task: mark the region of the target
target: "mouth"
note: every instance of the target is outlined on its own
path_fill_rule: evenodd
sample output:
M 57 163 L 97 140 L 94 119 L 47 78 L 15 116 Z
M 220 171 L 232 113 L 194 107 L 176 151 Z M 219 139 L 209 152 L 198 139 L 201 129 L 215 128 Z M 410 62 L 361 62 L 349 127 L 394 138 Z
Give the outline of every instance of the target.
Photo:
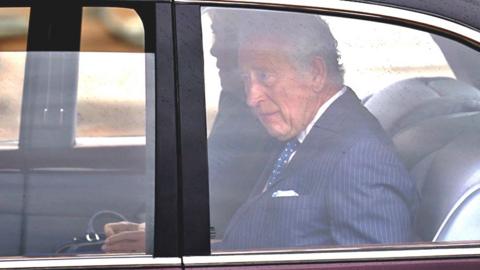
M 274 111 L 272 112 L 257 112 L 257 114 L 258 118 L 262 120 L 262 122 L 267 122 L 272 121 L 274 117 L 278 114 L 278 111 Z

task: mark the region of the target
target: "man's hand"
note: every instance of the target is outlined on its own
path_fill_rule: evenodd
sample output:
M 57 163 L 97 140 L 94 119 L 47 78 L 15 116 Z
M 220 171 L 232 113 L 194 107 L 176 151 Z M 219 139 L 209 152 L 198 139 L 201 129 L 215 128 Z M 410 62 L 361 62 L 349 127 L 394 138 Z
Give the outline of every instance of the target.
M 103 251 L 109 253 L 113 252 L 120 253 L 128 253 L 145 252 L 145 223 L 119 222 L 117 223 L 111 223 L 105 224 L 104 229 L 107 238 L 102 248 Z

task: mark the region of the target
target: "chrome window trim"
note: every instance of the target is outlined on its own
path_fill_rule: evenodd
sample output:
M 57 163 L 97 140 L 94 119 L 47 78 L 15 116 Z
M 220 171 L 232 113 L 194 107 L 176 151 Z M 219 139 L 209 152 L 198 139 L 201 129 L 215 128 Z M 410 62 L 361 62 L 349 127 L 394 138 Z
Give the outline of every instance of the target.
M 454 205 L 443 220 L 439 228 L 432 241 L 434 242 L 438 241 L 438 239 L 440 235 L 441 234 L 448 223 L 450 219 L 457 211 L 470 196 L 480 190 L 480 184 L 477 184 L 465 191 L 463 195 L 456 201 Z M 480 177 L 480 173 L 476 173 L 473 177 Z
M 154 258 L 148 255 L 138 256 L 139 255 L 109 256 L 102 256 L 76 257 L 36 258 L 14 257 L 5 257 L 0 259 L 0 269 L 55 269 L 82 268 L 89 267 L 93 268 L 120 267 L 124 268 L 141 267 L 181 267 L 181 258 Z
M 442 258 L 442 259 L 451 258 L 480 257 L 480 247 L 464 248 L 460 247 L 440 248 L 436 247 L 419 249 L 418 248 L 398 250 L 365 251 L 360 247 L 350 251 L 338 251 L 332 250 L 323 252 L 319 251 L 315 252 L 298 252 L 265 254 L 239 254 L 221 255 L 199 256 L 191 256 L 183 257 L 183 265 L 187 267 L 216 266 L 251 265 L 268 264 L 291 264 L 339 262 L 397 260 L 402 260 Z
M 174 0 L 175 3 L 189 3 L 215 5 L 228 5 L 264 8 L 272 7 L 294 9 L 300 11 L 334 12 L 345 15 L 354 15 L 379 19 L 391 20 L 408 24 L 414 26 L 440 32 L 454 36 L 466 41 L 476 47 L 480 47 L 480 32 L 476 30 L 446 19 L 418 12 L 406 10 L 399 8 L 377 5 L 366 3 L 354 2 L 339 0 L 325 0 L 317 1 L 295 0 Z

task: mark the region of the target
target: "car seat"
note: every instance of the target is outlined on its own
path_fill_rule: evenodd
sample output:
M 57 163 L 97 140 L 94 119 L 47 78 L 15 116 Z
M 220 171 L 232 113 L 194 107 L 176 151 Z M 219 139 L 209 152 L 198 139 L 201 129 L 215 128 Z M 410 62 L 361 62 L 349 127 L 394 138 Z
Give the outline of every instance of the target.
M 364 105 L 375 115 L 388 134 L 392 136 L 402 129 L 422 120 L 437 116 L 462 112 L 477 111 L 480 106 L 480 91 L 474 87 L 466 83 L 451 78 L 443 77 L 430 77 L 428 78 L 415 78 L 403 80 L 393 84 L 373 95 L 366 100 Z
M 416 215 L 416 228 L 418 236 L 424 241 L 451 241 L 480 239 L 480 232 L 477 228 L 480 222 L 480 166 L 480 107 L 480 91 L 468 84 L 449 78 L 438 77 L 434 78 L 415 78 L 397 82 L 372 96 L 365 105 L 378 119 L 390 135 L 404 163 L 415 179 L 421 199 Z

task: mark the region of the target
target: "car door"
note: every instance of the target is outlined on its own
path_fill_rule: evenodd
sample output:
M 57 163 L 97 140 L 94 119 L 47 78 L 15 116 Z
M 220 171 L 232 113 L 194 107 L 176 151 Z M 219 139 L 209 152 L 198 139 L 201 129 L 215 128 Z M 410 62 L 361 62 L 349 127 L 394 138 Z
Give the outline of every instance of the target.
M 2 222 L 1 267 L 22 269 L 35 268 L 58 268 L 81 267 L 86 269 L 99 267 L 116 268 L 127 266 L 180 268 L 177 221 L 176 103 L 175 98 L 171 3 L 167 1 L 76 1 L 63 4 L 55 1 L 17 2 L 1 1 L 4 23 L 2 66 L 6 114 L 2 121 L 2 128 L 5 132 L 2 142 L 1 210 Z M 104 238 L 103 224 L 120 221 L 144 224 L 147 236 L 144 250 L 120 254 L 105 254 L 102 249 Z M 23 23 L 19 26 L 7 24 L 8 20 Z
M 456 3 L 381 1 L 320 1 L 316 2 L 280 1 L 176 1 L 176 19 L 181 133 L 182 147 L 181 151 L 183 200 L 184 264 L 186 268 L 345 269 L 403 269 L 407 267 L 418 269 L 473 269 L 478 268 L 476 224 L 476 194 L 478 166 L 478 105 L 466 105 L 479 99 L 478 73 L 472 76 L 470 67 L 478 65 L 478 21 L 464 9 L 478 10 L 478 3 Z M 274 162 L 267 162 L 276 143 L 266 131 L 269 127 L 252 109 L 247 82 L 253 84 L 250 75 L 241 72 L 239 46 L 243 31 L 263 37 L 278 31 L 275 24 L 261 23 L 270 16 L 294 23 L 300 17 L 317 17 L 328 24 L 335 39 L 345 73 L 344 81 L 383 128 L 415 187 L 404 206 L 410 207 L 412 238 L 408 240 L 367 241 L 363 243 L 315 242 L 320 236 L 314 233 L 307 234 L 306 222 L 318 232 L 323 229 L 319 224 L 328 223 L 327 234 L 336 232 L 335 223 L 339 221 L 337 213 L 319 215 L 334 202 L 325 199 L 330 190 L 322 189 L 316 193 L 286 180 L 270 193 L 265 174 Z M 373 188 L 365 193 L 366 199 L 357 202 L 371 201 L 367 210 L 352 205 L 350 218 L 339 225 L 368 217 L 370 210 L 392 204 L 387 188 L 377 194 Z M 301 182 L 306 180 L 291 173 L 286 176 Z M 343 196 L 364 196 L 357 193 L 344 191 Z M 283 236 L 294 241 L 281 243 Z M 297 152 L 289 162 L 293 162 L 301 152 Z M 277 233 L 282 226 L 286 227 L 281 234 Z M 353 165 L 347 165 L 346 170 L 353 170 Z M 406 231 L 396 230 L 399 236 Z M 272 54 L 279 48 L 271 47 Z M 316 216 L 313 221 L 305 216 Z M 265 72 L 263 78 L 272 78 Z M 295 38 L 301 45 L 306 42 Z M 465 59 L 459 66 L 458 59 Z M 208 174 L 208 190 L 205 183 Z M 290 165 L 300 167 L 298 162 Z M 345 208 L 334 208 L 341 212 Z M 323 168 L 320 162 L 316 167 Z

